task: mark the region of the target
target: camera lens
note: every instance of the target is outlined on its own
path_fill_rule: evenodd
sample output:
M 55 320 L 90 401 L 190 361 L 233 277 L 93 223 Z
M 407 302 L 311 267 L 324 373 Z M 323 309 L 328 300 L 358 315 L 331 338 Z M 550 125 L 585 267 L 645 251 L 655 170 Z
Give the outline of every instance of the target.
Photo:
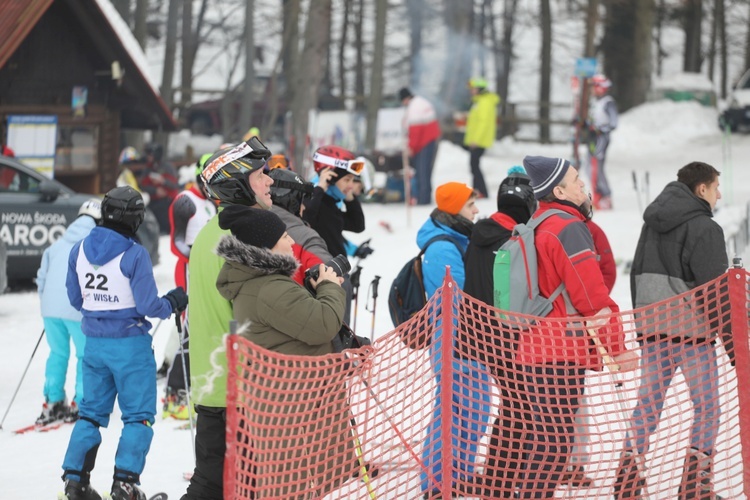
M 346 256 L 340 254 L 324 264 L 327 267 L 331 267 L 337 276 L 342 277 L 351 270 L 351 264 Z M 313 281 L 319 280 L 319 266 L 315 265 L 305 271 L 306 277 Z

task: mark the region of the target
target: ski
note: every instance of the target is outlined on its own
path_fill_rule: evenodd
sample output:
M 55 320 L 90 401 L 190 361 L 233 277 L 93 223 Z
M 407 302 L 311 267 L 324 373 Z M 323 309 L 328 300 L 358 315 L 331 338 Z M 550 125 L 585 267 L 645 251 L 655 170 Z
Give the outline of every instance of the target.
M 38 432 L 47 432 L 58 429 L 68 423 L 61 420 L 57 421 L 42 425 L 33 424 L 13 431 L 14 434 L 23 434 L 28 433 L 33 431 Z
M 383 228 L 389 233 L 393 233 L 394 232 L 392 227 L 389 222 L 385 221 L 379 221 L 379 225 Z
M 168 495 L 165 493 L 161 492 L 156 494 L 149 497 L 148 496 L 148 500 L 168 500 Z M 102 495 L 103 500 L 112 500 L 112 499 L 109 493 L 106 493 Z M 67 497 L 64 496 L 59 499 L 61 500 L 65 500 Z
M 193 472 L 192 471 L 190 472 L 183 472 L 183 478 L 185 481 L 189 481 L 191 480 L 193 476 Z

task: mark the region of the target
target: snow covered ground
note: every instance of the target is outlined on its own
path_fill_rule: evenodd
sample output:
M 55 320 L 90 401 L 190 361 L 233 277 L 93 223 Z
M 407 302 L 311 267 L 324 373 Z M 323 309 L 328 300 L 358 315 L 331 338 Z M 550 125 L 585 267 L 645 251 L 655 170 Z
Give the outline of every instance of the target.
M 734 135 L 729 143 L 716 129 L 716 111 L 693 103 L 656 102 L 637 108 L 621 116 L 621 126 L 614 132 L 607 165 L 609 178 L 614 190 L 614 210 L 596 213 L 595 219 L 609 236 L 616 259 L 623 262 L 632 258 L 641 225 L 641 207 L 646 198 L 653 199 L 668 181 L 675 180 L 677 170 L 689 161 L 702 160 L 720 169 L 723 198 L 719 203 L 716 218 L 728 233 L 734 231 L 750 200 L 750 169 L 742 166 L 742 158 L 750 157 L 750 136 Z M 48 433 L 13 434 L 12 430 L 32 423 L 41 409 L 45 359 L 49 352 L 43 340 L 0 433 L 0 499 L 52 499 L 62 488 L 60 467 L 72 427 L 68 426 Z M 388 287 L 403 263 L 418 252 L 415 240 L 416 231 L 428 216 L 432 208 L 416 207 L 407 212 L 403 205 L 373 205 L 365 205 L 368 229 L 363 233 L 349 236 L 355 243 L 370 238 L 375 253 L 360 263 L 363 267 L 356 325 L 359 334 L 369 336 L 373 325 L 376 338 L 392 329 L 386 303 Z M 38 298 L 33 292 L 0 295 L 0 337 L 5 348 L 0 351 L 0 411 L 4 413 L 42 330 Z M 142 487 L 148 493 L 165 491 L 174 499 L 179 499 L 187 486 L 181 474 L 193 469 L 193 456 L 189 431 L 177 430 L 178 422 L 162 420 L 158 414 L 154 439 L 142 479 Z M 483 168 L 490 190 L 494 192 L 510 166 L 520 164 L 524 154 L 570 157 L 570 146 L 551 146 L 503 141 L 496 144 L 483 159 Z M 433 177 L 433 186 L 452 180 L 470 182 L 467 152 L 451 144 L 441 143 Z M 115 410 L 110 428 L 105 429 L 92 482 L 101 491 L 107 491 L 111 482 L 115 449 L 120 431 L 119 410 Z M 161 293 L 172 288 L 173 260 L 167 238 L 161 238 L 161 264 L 154 269 Z M 629 282 L 621 267 L 613 295 L 623 310 L 630 309 Z M 157 352 L 162 352 L 173 323 L 164 321 L 156 333 L 154 344 Z M 633 188 L 632 171 L 642 180 L 649 173 L 650 193 L 637 195 Z M 368 299 L 368 286 L 376 275 L 382 277 L 373 321 L 373 301 Z M 481 216 L 487 216 L 495 210 L 494 198 L 478 201 Z M 379 221 L 387 221 L 394 231 L 388 232 Z M 73 372 L 71 368 L 68 385 L 72 394 Z M 731 146 L 731 156 L 726 154 L 726 146 Z

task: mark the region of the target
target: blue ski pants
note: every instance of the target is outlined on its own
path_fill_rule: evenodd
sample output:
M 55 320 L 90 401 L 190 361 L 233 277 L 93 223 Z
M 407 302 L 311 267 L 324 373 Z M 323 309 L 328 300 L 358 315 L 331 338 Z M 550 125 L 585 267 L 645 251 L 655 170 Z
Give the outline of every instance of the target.
M 77 321 L 57 318 L 44 317 L 43 321 L 48 345 L 50 349 L 50 353 L 46 363 L 45 373 L 44 396 L 46 402 L 53 403 L 65 400 L 65 385 L 71 348 L 70 349 L 71 338 L 75 347 L 76 363 L 76 374 L 75 395 L 73 399 L 79 406 L 83 397 L 83 381 L 82 372 L 83 356 L 86 339 L 81 329 L 81 322 Z

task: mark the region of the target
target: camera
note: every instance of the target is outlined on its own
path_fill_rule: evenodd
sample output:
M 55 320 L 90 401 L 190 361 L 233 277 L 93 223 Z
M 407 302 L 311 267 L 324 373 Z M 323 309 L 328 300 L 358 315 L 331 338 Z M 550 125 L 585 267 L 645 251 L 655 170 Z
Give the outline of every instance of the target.
M 344 255 L 340 254 L 323 264 L 333 269 L 337 276 L 342 277 L 352 269 L 348 258 Z M 319 277 L 319 266 L 315 265 L 305 271 L 305 283 L 312 281 L 317 281 Z

